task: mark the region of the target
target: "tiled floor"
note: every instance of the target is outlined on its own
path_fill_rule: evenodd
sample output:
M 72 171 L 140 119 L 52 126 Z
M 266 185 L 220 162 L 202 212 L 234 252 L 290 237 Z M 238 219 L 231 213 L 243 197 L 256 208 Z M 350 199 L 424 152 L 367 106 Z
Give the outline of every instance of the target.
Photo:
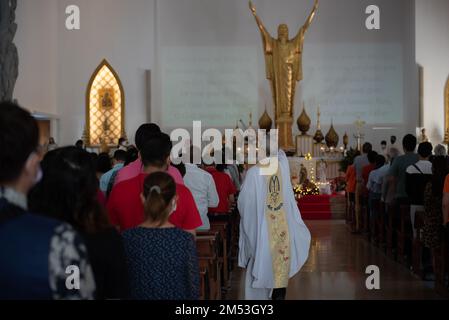
M 433 282 L 424 282 L 414 277 L 404 266 L 400 265 L 388 258 L 378 249 L 372 246 L 360 236 L 351 235 L 347 230 L 344 221 L 338 220 L 331 221 L 306 221 L 312 235 L 312 244 L 308 261 L 299 274 L 294 277 L 290 282 L 286 299 L 296 300 L 351 299 L 440 299 L 433 289 Z M 244 299 L 244 270 L 236 268 L 232 276 L 231 289 L 227 296 L 228 299 Z M 367 290 L 365 283 L 367 278 L 366 267 L 374 264 L 380 268 L 380 290 Z

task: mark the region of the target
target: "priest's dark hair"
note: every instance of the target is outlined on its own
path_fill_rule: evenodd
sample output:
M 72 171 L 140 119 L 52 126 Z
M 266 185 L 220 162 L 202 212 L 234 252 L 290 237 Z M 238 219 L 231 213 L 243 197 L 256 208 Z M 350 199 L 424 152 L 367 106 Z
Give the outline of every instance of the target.
M 14 103 L 8 102 L 1 102 L 0 107 L 0 184 L 8 183 L 13 181 L 19 177 L 26 163 L 28 158 L 32 152 L 37 150 L 39 141 L 39 131 L 37 123 L 30 113 Z
M 108 220 L 106 213 L 97 200 L 98 184 L 96 176 L 96 168 L 89 153 L 81 149 L 74 147 L 66 147 L 48 152 L 41 164 L 43 172 L 43 178 L 31 191 L 29 195 L 29 207 L 32 212 L 65 221 L 75 227 L 78 231 L 89 233 L 95 233 L 110 226 Z
M 161 129 L 160 128 L 157 124 L 151 123 L 147 123 L 142 125 L 141 125 L 136 132 L 135 136 L 135 140 L 136 146 L 139 151 L 143 148 L 144 144 L 150 139 L 152 135 L 159 133 L 161 133 Z
M 145 167 L 150 165 L 159 168 L 161 168 L 165 166 L 170 155 L 172 147 L 172 143 L 169 136 L 164 133 L 158 133 L 152 135 L 144 144 L 142 149 L 140 151 L 142 161 Z

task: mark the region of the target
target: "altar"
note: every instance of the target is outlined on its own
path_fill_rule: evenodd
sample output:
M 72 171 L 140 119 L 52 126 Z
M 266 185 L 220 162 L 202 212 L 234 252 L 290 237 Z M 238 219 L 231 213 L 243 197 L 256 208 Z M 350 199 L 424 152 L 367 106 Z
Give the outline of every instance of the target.
M 315 158 L 310 159 L 312 160 L 307 160 L 303 157 L 288 157 L 292 179 L 300 177 L 301 164 L 308 168 L 311 162 L 315 172 L 317 172 L 317 163 L 321 160 L 325 162 L 326 166 L 326 176 L 328 180 L 334 179 L 340 176 L 340 163 L 342 159 L 337 159 Z M 312 173 L 308 170 L 309 177 Z

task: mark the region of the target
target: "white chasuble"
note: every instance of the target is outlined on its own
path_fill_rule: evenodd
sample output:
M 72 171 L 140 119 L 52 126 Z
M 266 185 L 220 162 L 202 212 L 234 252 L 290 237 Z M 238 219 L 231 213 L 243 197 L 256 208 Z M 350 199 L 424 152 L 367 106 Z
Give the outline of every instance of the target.
M 287 157 L 283 151 L 279 151 L 279 165 L 277 173 L 272 176 L 264 176 L 260 167 L 256 166 L 248 170 L 239 195 L 238 206 L 241 218 L 240 225 L 239 254 L 239 266 L 246 269 L 245 299 L 269 299 L 272 289 L 287 287 L 289 279 L 298 273 L 308 258 L 311 236 L 301 217 L 294 195 L 290 179 L 290 172 Z

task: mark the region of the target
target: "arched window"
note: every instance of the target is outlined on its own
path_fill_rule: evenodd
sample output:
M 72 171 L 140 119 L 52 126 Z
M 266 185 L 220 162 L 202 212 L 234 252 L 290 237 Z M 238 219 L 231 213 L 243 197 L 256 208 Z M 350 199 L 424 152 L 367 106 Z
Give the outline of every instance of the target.
M 118 139 L 126 136 L 124 123 L 125 105 L 125 96 L 122 84 L 116 72 L 106 60 L 103 60 L 93 74 L 89 82 L 86 95 L 86 123 L 85 142 L 87 146 L 94 147 L 104 145 L 113 146 L 117 145 Z

